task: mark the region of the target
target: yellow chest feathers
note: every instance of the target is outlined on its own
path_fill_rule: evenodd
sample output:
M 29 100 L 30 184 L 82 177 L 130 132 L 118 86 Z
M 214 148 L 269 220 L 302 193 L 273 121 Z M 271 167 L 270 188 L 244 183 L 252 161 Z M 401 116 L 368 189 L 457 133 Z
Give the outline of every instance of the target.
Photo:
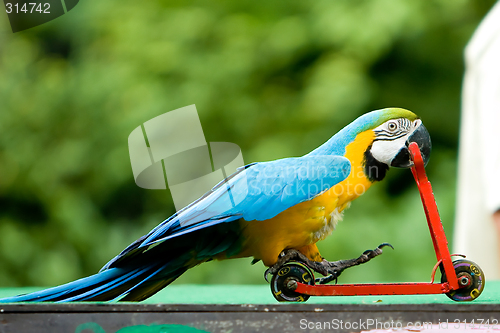
M 317 223 L 316 227 L 311 228 L 310 233 L 310 242 L 315 243 L 320 240 L 324 239 L 332 233 L 335 229 L 337 223 L 343 219 L 343 210 L 349 207 L 351 203 L 348 203 L 344 208 L 336 207 L 332 210 L 327 210 L 326 207 L 319 207 L 319 210 L 324 210 L 325 213 L 315 219 Z

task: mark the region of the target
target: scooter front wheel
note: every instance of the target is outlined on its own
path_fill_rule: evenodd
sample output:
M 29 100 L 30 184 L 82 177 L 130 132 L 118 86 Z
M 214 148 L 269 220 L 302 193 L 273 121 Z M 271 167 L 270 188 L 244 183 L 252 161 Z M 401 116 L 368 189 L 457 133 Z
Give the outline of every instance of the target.
M 484 289 L 485 283 L 485 277 L 483 272 L 477 264 L 471 261 L 463 259 L 453 261 L 453 264 L 459 284 L 460 288 L 456 290 L 451 291 L 445 294 L 452 300 L 461 302 L 466 301 L 472 301 L 480 296 L 480 295 Z M 449 282 L 443 271 L 441 282 Z

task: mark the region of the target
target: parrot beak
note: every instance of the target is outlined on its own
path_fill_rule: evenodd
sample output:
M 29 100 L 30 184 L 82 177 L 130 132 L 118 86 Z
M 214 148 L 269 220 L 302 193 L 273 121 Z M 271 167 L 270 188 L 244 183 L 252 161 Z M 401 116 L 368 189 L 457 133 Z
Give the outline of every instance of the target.
M 410 153 L 408 148 L 410 143 L 414 142 L 418 144 L 424 163 L 426 166 L 429 160 L 432 146 L 430 137 L 429 133 L 423 124 L 420 124 L 418 128 L 412 133 L 406 142 L 405 145 L 398 153 L 391 162 L 391 166 L 401 168 L 408 168 L 413 166 L 413 162 L 411 158 Z

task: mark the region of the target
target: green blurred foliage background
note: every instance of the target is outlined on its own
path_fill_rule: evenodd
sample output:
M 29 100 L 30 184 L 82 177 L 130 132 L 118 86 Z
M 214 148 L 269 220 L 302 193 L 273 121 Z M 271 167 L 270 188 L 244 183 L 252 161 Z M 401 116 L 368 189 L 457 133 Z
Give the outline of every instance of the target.
M 233 142 L 241 146 L 246 163 L 301 155 L 309 152 L 365 111 L 392 106 L 406 107 L 420 115 L 433 137 L 434 150 L 428 169 L 449 240 L 453 229 L 461 83 L 463 74 L 463 49 L 480 21 L 495 1 L 491 0 L 333 0 L 260 2 L 250 1 L 175 1 L 85 0 L 67 14 L 47 24 L 13 35 L 5 15 L 0 15 L 0 286 L 55 285 L 93 273 L 131 242 L 175 212 L 169 191 L 143 190 L 134 184 L 126 141 L 131 131 L 142 123 L 165 112 L 191 104 L 197 105 L 207 140 Z M 385 241 L 396 246 L 372 263 L 344 272 L 340 282 L 389 281 L 428 281 L 435 257 L 416 188 L 408 170 L 391 170 L 387 178 L 354 203 L 332 236 L 319 244 L 323 255 L 330 260 L 350 258 Z M 264 283 L 262 263 L 251 267 L 249 259 L 205 263 L 183 275 L 176 283 Z

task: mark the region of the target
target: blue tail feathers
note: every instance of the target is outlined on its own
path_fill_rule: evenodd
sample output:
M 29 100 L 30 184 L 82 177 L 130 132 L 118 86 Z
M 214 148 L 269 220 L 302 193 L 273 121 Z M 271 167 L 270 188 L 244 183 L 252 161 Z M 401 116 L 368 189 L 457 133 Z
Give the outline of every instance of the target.
M 170 277 L 165 277 L 165 265 L 158 265 L 156 266 L 149 266 L 131 269 L 119 268 L 112 268 L 84 278 L 59 286 L 27 294 L 4 298 L 0 299 L 0 303 L 27 302 L 64 302 L 95 301 L 126 300 L 131 293 L 135 294 L 139 291 L 143 294 L 151 295 L 160 289 L 147 291 L 152 286 L 158 273 L 162 272 L 161 280 L 170 283 L 186 270 L 181 268 L 180 272 L 171 272 Z

